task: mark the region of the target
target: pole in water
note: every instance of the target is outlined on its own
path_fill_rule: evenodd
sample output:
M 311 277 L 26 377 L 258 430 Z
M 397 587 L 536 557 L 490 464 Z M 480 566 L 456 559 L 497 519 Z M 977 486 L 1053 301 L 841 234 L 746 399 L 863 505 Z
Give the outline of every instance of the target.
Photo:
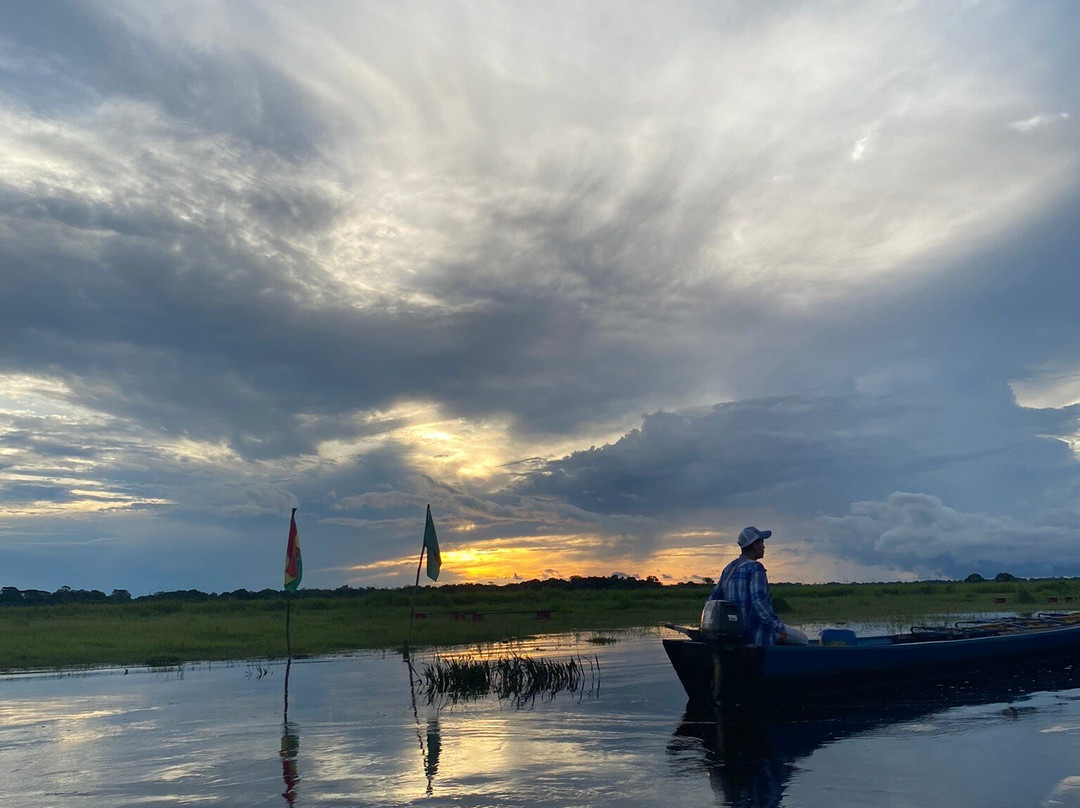
M 292 597 L 287 592 L 286 597 L 287 608 L 286 606 L 286 635 L 287 657 L 290 661 L 292 657 L 291 648 L 291 611 Z
M 418 590 L 420 575 L 426 549 L 426 545 L 422 545 L 419 557 L 413 593 L 411 601 L 408 635 L 404 643 L 403 656 L 407 661 L 409 658 L 409 649 L 415 613 L 415 602 Z M 427 509 L 430 511 L 430 504 Z
M 288 724 L 289 694 L 289 680 L 290 676 L 292 659 L 290 657 L 287 661 L 285 674 L 283 723 Z
M 290 677 L 292 659 L 291 646 L 291 606 L 292 600 L 291 596 L 288 592 L 286 595 L 286 633 L 287 655 L 287 662 L 285 675 L 284 696 L 284 722 L 288 723 L 289 675 Z

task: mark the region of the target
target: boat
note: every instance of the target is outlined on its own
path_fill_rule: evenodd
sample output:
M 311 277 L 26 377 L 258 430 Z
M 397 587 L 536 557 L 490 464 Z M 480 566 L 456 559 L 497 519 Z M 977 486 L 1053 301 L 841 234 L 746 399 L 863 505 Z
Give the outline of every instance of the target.
M 1052 705 L 1060 705 L 1059 698 L 1044 698 L 1049 694 L 1075 700 L 1080 686 L 1080 666 L 1059 666 L 1040 672 L 1011 670 L 999 676 L 973 679 L 962 685 L 928 689 L 911 699 L 887 693 L 878 698 L 834 704 L 825 709 L 800 714 L 797 721 L 787 716 L 740 714 L 718 720 L 691 713 L 686 714 L 669 741 L 667 753 L 689 767 L 699 763 L 718 799 L 718 804 L 736 806 L 779 806 L 791 779 L 803 770 L 803 762 L 822 748 L 845 739 L 888 731 L 895 725 L 910 723 L 923 727 L 957 726 L 947 715 L 958 708 L 994 706 L 992 712 L 974 713 L 981 719 L 992 715 L 1013 721 Z
M 1039 613 L 1035 615 L 958 621 L 945 626 L 912 626 L 908 632 L 877 636 L 858 636 L 848 629 L 827 629 L 804 646 L 751 646 L 745 641 L 737 605 L 722 601 L 709 601 L 700 628 L 663 624 L 686 636 L 681 638 L 663 637 L 663 647 L 688 697 L 688 711 L 707 711 L 720 716 L 749 711 L 780 711 L 843 702 L 877 693 L 914 697 L 941 688 L 982 681 L 1021 669 L 1032 670 L 1066 666 L 1080 661 L 1080 613 Z

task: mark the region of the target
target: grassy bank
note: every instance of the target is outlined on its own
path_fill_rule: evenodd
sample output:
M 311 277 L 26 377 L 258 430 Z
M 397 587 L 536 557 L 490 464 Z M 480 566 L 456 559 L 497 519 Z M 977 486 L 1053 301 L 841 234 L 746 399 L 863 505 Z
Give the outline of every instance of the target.
M 253 601 L 227 600 L 188 602 L 163 600 L 0 608 L 0 670 L 109 664 L 124 665 L 170 664 L 192 660 L 277 658 L 285 655 L 285 599 Z M 684 585 L 627 591 L 533 591 L 505 588 L 480 588 L 470 593 L 432 588 L 421 590 L 415 608 L 424 616 L 414 622 L 413 646 L 445 646 L 563 632 L 583 632 L 657 624 L 662 621 L 696 623 L 709 587 Z M 774 585 L 773 592 L 778 611 L 792 624 L 917 618 L 926 615 L 997 611 L 1074 610 L 1079 604 L 1065 599 L 1080 598 L 1080 578 L 1013 582 Z M 360 649 L 400 647 L 408 629 L 410 594 L 401 590 L 381 590 L 350 598 L 304 598 L 295 600 L 292 611 L 293 654 L 314 655 Z

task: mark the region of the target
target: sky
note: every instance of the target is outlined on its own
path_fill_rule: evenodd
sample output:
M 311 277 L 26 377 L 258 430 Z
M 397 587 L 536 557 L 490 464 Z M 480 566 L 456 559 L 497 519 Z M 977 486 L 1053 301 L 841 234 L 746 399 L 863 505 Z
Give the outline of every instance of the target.
M 0 8 L 0 584 L 25 588 L 230 591 L 281 587 L 290 508 L 297 507 L 306 587 L 411 585 L 430 503 L 444 557 L 439 583 L 621 574 L 678 582 L 718 576 L 745 524 L 773 530 L 764 562 L 773 581 L 846 581 L 1080 574 L 1080 6 L 1070 0 L 955 2 L 378 2 L 44 1 Z

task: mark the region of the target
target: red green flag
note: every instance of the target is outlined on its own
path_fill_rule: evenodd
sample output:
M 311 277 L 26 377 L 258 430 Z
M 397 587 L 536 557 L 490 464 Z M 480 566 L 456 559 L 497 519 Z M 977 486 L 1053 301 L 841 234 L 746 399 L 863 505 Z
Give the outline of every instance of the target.
M 298 532 L 295 520 L 295 513 L 297 509 L 293 507 L 291 517 L 286 556 L 284 580 L 284 588 L 288 591 L 294 592 L 300 585 L 303 567 Z
M 441 556 L 435 529 L 431 515 L 430 504 L 427 508 L 425 530 L 423 542 L 423 548 L 426 553 L 427 563 L 426 575 L 433 580 L 437 580 L 441 565 Z

